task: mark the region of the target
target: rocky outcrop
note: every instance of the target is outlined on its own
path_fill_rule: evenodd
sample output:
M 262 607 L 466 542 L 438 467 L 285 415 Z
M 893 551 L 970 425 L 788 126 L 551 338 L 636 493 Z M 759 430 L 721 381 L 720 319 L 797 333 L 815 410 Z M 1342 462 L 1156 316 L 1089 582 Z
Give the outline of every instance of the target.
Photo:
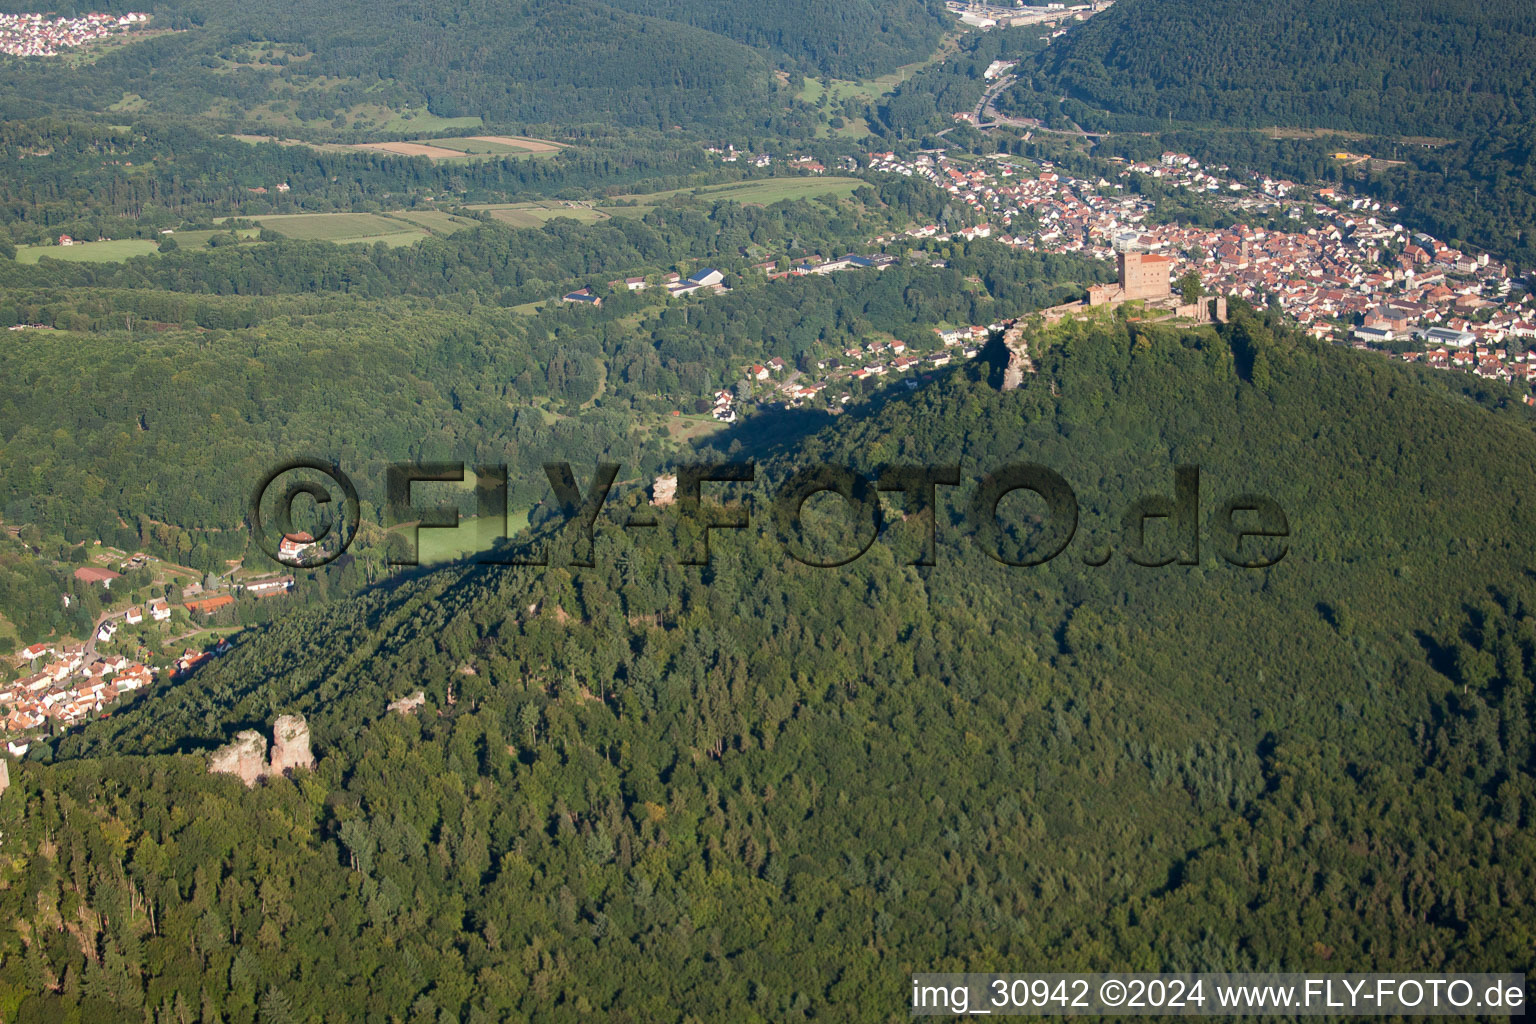
M 2 794 L 9 788 L 10 782 L 8 763 L 8 759 L 0 756 L 0 794 Z
M 314 758 L 310 748 L 310 735 L 306 720 L 300 715 L 279 716 L 274 725 L 274 738 L 269 769 L 271 774 L 281 774 L 292 768 L 314 769 Z
M 675 503 L 678 484 L 678 477 L 674 474 L 657 477 L 653 483 L 651 504 L 656 507 L 666 507 Z
M 1004 332 L 1003 343 L 1008 352 L 1008 362 L 1004 371 L 1002 391 L 1010 391 L 1018 388 L 1023 382 L 1024 374 L 1037 372 L 1028 351 L 1028 345 L 1023 335 L 1023 328 L 1019 326 L 1012 326 Z
M 391 702 L 387 706 L 387 711 L 396 712 L 402 714 L 409 714 L 425 703 L 425 696 L 423 691 L 419 690 L 410 695 Z
M 315 760 L 310 745 L 310 735 L 306 720 L 301 715 L 280 716 L 275 722 L 270 763 L 267 758 L 268 745 L 264 736 L 256 730 L 247 730 L 237 734 L 233 742 L 216 750 L 209 759 L 209 772 L 237 775 L 247 787 L 254 786 L 257 781 L 268 775 L 279 775 L 292 768 L 313 769 Z
M 209 772 L 237 775 L 247 787 L 253 786 L 266 772 L 266 756 L 267 744 L 265 738 L 256 730 L 247 730 L 237 734 L 233 742 L 216 750 L 210 758 Z

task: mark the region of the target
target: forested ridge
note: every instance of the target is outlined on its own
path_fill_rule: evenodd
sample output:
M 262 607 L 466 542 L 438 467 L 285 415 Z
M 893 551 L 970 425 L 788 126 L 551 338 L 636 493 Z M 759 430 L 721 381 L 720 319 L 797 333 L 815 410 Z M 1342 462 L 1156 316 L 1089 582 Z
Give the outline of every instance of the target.
M 1536 102 L 1536 37 L 1523 4 L 1469 0 L 1289 0 L 1259 5 L 1241 0 L 1123 0 L 1060 40 L 1043 55 L 1032 90 L 1048 97 L 1067 96 L 1061 108 L 1086 127 L 1157 131 L 1173 122 L 1230 127 L 1296 126 L 1412 136 L 1458 137 L 1528 123 Z
M 114 50 L 83 66 L 0 60 L 0 92 L 34 100 L 53 110 L 104 110 L 130 96 L 156 112 L 215 118 L 233 124 L 279 116 L 320 130 L 356 127 L 355 107 L 425 108 L 440 117 L 477 117 L 497 123 L 613 123 L 654 128 L 747 125 L 771 116 L 776 90 L 772 67 L 849 77 L 883 73 L 926 56 L 938 41 L 946 21 L 942 6 L 932 0 L 806 2 L 802 0 L 724 6 L 693 1 L 663 5 L 637 0 L 608 4 L 539 0 L 509 5 L 474 2 L 296 4 L 279 0 L 164 2 L 148 4 L 155 26 L 179 30 Z
M 835 423 L 797 449 L 764 460 L 752 502 L 797 465 L 960 462 L 968 484 L 941 516 L 936 567 L 910 568 L 911 528 L 895 522 L 859 561 L 832 571 L 793 564 L 759 515 L 746 533 L 716 534 L 710 567 L 679 566 L 672 532 L 620 530 L 626 495 L 600 538 L 595 569 L 450 569 L 266 627 L 190 684 L 168 687 L 20 765 L 6 799 L 2 1006 L 109 1020 L 580 1020 L 885 1020 L 904 1015 L 908 972 L 1040 964 L 1057 969 L 1526 970 L 1532 944 L 1533 678 L 1536 660 L 1524 493 L 1536 480 L 1508 451 L 1528 444 L 1529 424 L 1455 398 L 1422 371 L 1316 345 L 1241 311 L 1229 327 L 1191 331 L 1109 321 L 1037 334 L 1038 373 L 1017 392 L 999 393 L 983 365 Z M 1273 496 L 1290 518 L 1289 554 L 1269 570 L 1233 569 L 1205 546 L 1198 565 L 1145 569 L 1127 562 L 1118 514 L 1139 494 L 1168 493 L 1178 463 L 1200 464 L 1205 509 L 1242 490 Z M 977 551 L 961 510 L 976 473 L 1022 459 L 1048 464 L 1068 478 L 1082 501 L 1082 539 L 1044 568 L 1007 568 Z M 203 749 L 288 710 L 310 716 L 319 767 L 245 791 L 236 780 L 205 775 Z M 385 713 L 385 701 L 422 687 L 429 705 L 414 717 Z M 1104 569 L 1083 563 L 1103 543 L 1114 553 Z

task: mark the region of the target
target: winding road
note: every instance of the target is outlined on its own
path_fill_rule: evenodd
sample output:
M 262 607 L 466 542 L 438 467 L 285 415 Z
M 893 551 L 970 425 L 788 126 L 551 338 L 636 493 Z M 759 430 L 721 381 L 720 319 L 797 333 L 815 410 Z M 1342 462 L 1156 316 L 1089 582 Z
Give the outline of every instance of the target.
M 1071 129 L 1055 129 L 1047 127 L 1035 119 L 1007 117 L 998 113 L 993 104 L 997 96 L 1017 82 L 1017 75 L 1004 75 L 984 92 L 972 114 L 978 128 L 985 129 L 1001 125 L 1028 129 L 1034 131 L 1075 136 L 1090 139 L 1103 138 L 1103 133 L 1088 132 L 1070 120 Z

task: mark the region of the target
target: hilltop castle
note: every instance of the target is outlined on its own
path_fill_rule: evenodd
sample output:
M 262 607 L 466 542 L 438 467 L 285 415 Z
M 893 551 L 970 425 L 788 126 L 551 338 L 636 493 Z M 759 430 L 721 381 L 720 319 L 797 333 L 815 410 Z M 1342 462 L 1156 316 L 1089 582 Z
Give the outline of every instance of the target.
M 1201 322 L 1224 321 L 1227 315 L 1227 301 L 1225 297 L 1208 298 L 1186 305 L 1174 298 L 1170 280 L 1174 262 L 1173 257 L 1134 250 L 1122 249 L 1116 252 L 1118 279 L 1116 283 L 1096 285 L 1089 288 L 1086 306 L 1093 307 L 1118 304 L 1129 301 L 1141 301 L 1168 308 L 1178 316 L 1189 317 Z

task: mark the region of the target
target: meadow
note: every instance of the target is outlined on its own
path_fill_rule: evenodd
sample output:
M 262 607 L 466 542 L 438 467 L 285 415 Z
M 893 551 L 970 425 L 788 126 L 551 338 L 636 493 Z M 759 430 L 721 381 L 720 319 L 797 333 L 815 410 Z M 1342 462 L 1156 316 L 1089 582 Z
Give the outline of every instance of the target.
M 652 205 L 677 196 L 687 196 L 713 202 L 726 200 L 747 204 L 768 205 L 779 201 L 828 196 L 846 197 L 866 183 L 860 179 L 833 176 L 771 178 L 615 197 L 614 202 L 630 201 Z M 634 208 L 618 207 L 610 210 L 616 215 Z
M 26 264 L 34 264 L 44 257 L 69 262 L 121 262 L 135 256 L 149 255 L 157 251 L 158 242 L 140 239 L 124 239 L 108 241 L 76 243 L 70 246 L 44 245 L 17 246 L 16 262 Z
M 502 523 L 495 519 L 483 519 L 476 517 L 463 517 L 456 528 L 439 528 L 421 529 L 418 533 L 418 560 L 424 564 L 437 564 L 490 550 L 502 536 L 513 536 L 528 526 L 528 510 L 509 510 L 504 534 Z M 394 528 L 401 531 L 407 527 L 402 526 Z
M 523 202 L 525 203 L 473 205 L 469 209 L 488 211 L 494 219 L 513 227 L 526 228 L 536 228 L 557 217 L 568 217 L 582 223 L 594 223 L 607 219 L 610 214 L 590 207 L 570 206 L 559 203 Z
M 429 236 L 429 231 L 425 226 L 377 214 L 357 213 L 303 214 L 265 215 L 255 219 L 262 226 L 293 239 L 328 241 L 343 244 L 383 242 L 391 246 L 408 245 Z

